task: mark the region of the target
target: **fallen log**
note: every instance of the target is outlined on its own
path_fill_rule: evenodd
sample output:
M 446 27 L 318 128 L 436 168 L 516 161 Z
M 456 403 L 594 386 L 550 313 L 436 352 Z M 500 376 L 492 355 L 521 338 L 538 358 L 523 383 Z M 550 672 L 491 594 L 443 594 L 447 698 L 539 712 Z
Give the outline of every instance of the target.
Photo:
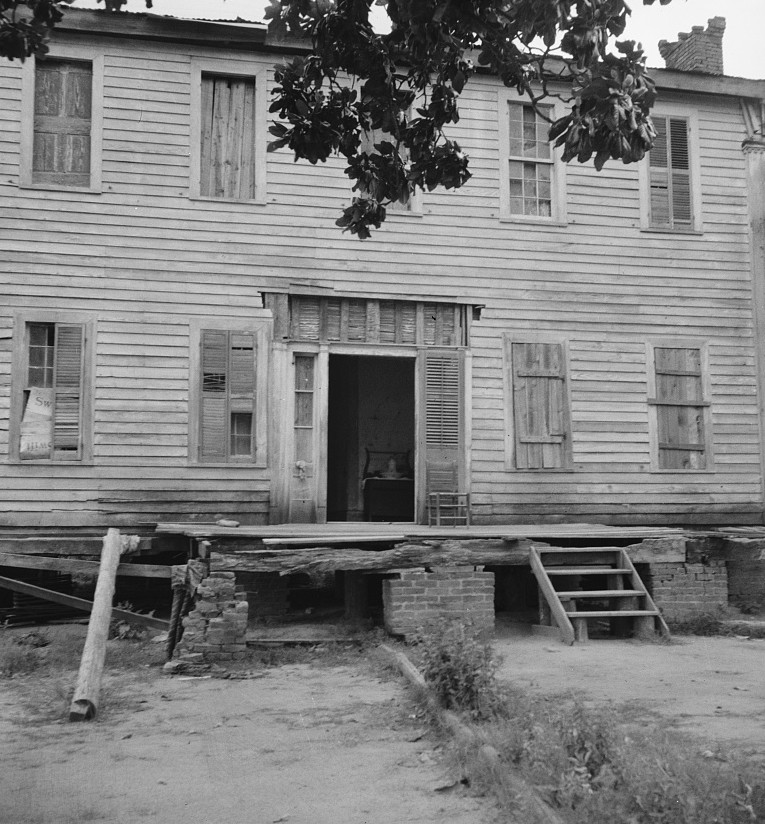
M 97 713 L 104 662 L 116 579 L 116 573 L 122 549 L 122 543 L 119 530 L 110 528 L 104 539 L 100 567 L 93 604 L 76 687 L 70 709 L 69 721 L 82 721 L 94 717 Z
M 442 539 L 398 544 L 392 548 L 377 551 L 353 547 L 312 546 L 285 548 L 232 549 L 223 542 L 212 540 L 214 551 L 211 555 L 212 569 L 217 571 L 274 572 L 283 575 L 300 572 L 318 575 L 337 570 L 377 572 L 381 573 L 397 569 L 424 567 L 481 565 L 488 566 L 529 565 L 529 548 L 533 546 L 548 548 L 550 544 L 522 539 Z M 614 550 L 626 549 L 634 563 L 685 562 L 684 539 L 673 538 L 650 538 L 626 547 L 613 547 Z M 586 548 L 571 548 L 581 562 Z M 599 546 L 592 549 L 599 552 L 606 547 Z
M 507 542 L 476 541 L 477 547 L 470 546 L 472 542 L 451 540 L 435 543 L 402 544 L 386 550 L 372 551 L 350 548 L 307 547 L 298 549 L 258 550 L 251 552 L 212 552 L 211 567 L 213 571 L 242 571 L 275 572 L 284 575 L 299 572 L 318 574 L 336 570 L 384 572 L 394 569 L 459 565 L 500 565 L 527 564 L 530 541 L 520 539 Z
M 386 644 L 381 644 L 381 650 L 389 656 L 402 674 L 425 700 L 431 712 L 442 726 L 452 734 L 460 746 L 475 749 L 484 773 L 500 774 L 511 791 L 518 807 L 524 816 L 523 820 L 529 824 L 565 824 L 561 816 L 543 800 L 534 786 L 529 783 L 509 764 L 502 764 L 498 751 L 492 746 L 481 741 L 475 731 L 465 724 L 455 713 L 443 708 L 434 693 L 429 688 L 422 675 L 405 654 L 398 651 Z

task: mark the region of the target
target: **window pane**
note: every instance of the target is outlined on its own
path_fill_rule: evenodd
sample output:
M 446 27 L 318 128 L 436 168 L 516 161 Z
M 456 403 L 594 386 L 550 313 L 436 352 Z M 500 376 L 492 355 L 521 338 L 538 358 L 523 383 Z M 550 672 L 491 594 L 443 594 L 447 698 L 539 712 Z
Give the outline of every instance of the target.
M 250 456 L 252 453 L 252 413 L 232 413 L 230 424 L 230 454 L 233 456 Z
M 522 156 L 522 147 L 523 143 L 522 136 L 523 129 L 522 118 L 523 107 L 519 105 L 510 103 L 509 108 L 509 143 L 508 150 L 509 156 L 514 157 Z
M 313 418 L 313 392 L 297 392 L 295 398 L 295 426 L 312 426 Z
M 299 390 L 313 390 L 314 363 L 314 358 L 311 356 L 295 356 L 295 388 Z

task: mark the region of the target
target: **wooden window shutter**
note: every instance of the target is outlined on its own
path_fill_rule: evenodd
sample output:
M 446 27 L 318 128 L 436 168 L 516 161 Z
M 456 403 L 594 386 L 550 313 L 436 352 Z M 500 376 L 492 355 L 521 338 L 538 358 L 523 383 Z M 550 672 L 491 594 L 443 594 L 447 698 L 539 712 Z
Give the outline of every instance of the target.
M 201 360 L 202 366 L 200 428 L 200 457 L 202 461 L 219 462 L 225 461 L 227 456 L 228 424 L 228 333 L 224 331 L 212 331 L 204 330 L 201 339 Z
M 201 334 L 201 383 L 199 449 L 200 460 L 204 462 L 225 462 L 235 460 L 252 460 L 254 456 L 254 437 L 256 405 L 256 377 L 255 373 L 256 353 L 255 337 L 253 333 L 203 330 Z
M 706 441 L 704 415 L 704 408 L 710 404 L 704 400 L 701 352 L 698 348 L 655 348 L 654 353 L 655 363 L 656 397 L 648 401 L 656 406 L 658 439 L 659 469 L 697 470 L 706 468 Z
M 200 195 L 207 197 L 247 200 L 256 198 L 255 132 L 256 120 L 256 85 L 254 79 L 203 75 L 201 93 L 201 158 Z
M 83 326 L 78 324 L 57 324 L 55 328 L 53 415 L 52 447 L 54 460 L 82 460 L 82 431 L 84 332 Z
M 35 77 L 34 128 L 32 171 L 32 182 L 86 187 L 90 185 L 92 91 L 92 67 L 90 63 L 40 59 L 37 63 Z
M 515 464 L 518 469 L 563 469 L 568 464 L 568 411 L 566 399 L 564 350 L 562 344 L 552 343 L 512 343 L 512 356 L 513 411 L 515 436 Z
M 650 153 L 650 199 L 651 225 L 668 227 L 691 226 L 693 218 L 692 214 L 690 152 L 688 121 L 684 118 L 654 116 L 654 124 L 657 134 L 654 146 Z
M 439 491 L 448 492 L 460 492 L 463 457 L 464 406 L 463 399 L 463 358 L 461 352 L 429 352 L 424 355 L 424 405 L 426 484 L 427 493 Z

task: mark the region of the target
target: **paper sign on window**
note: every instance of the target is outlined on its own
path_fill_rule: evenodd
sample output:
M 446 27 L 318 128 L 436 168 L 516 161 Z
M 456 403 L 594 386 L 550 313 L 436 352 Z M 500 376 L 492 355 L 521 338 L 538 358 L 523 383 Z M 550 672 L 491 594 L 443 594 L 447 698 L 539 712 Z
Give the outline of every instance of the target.
M 20 443 L 20 456 L 21 460 L 50 458 L 52 453 L 53 417 L 53 390 L 49 388 L 33 387 L 29 389 L 28 399 L 21 424 Z

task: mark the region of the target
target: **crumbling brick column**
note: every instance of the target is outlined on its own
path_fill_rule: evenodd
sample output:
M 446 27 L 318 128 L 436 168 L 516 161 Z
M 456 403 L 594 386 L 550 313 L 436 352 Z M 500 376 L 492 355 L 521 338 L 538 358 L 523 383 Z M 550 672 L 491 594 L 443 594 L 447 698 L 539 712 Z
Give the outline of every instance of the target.
M 213 572 L 201 582 L 196 592 L 196 607 L 183 620 L 184 632 L 175 652 L 175 658 L 187 659 L 190 655 L 201 656 L 199 660 L 210 662 L 232 661 L 244 658 L 246 651 L 246 635 L 248 615 L 248 606 L 245 592 L 237 592 L 235 574 L 231 572 Z
M 482 566 L 471 567 L 438 567 L 429 572 L 422 568 L 396 571 L 397 578 L 386 579 L 383 584 L 384 625 L 391 634 L 408 636 L 432 622 L 445 619 L 467 619 L 479 630 L 492 631 L 494 627 L 494 573 L 485 572 Z
M 650 587 L 653 599 L 668 623 L 685 621 L 703 614 L 710 614 L 728 605 L 728 583 L 726 565 L 723 560 L 709 560 L 705 563 L 659 563 L 650 565 Z

